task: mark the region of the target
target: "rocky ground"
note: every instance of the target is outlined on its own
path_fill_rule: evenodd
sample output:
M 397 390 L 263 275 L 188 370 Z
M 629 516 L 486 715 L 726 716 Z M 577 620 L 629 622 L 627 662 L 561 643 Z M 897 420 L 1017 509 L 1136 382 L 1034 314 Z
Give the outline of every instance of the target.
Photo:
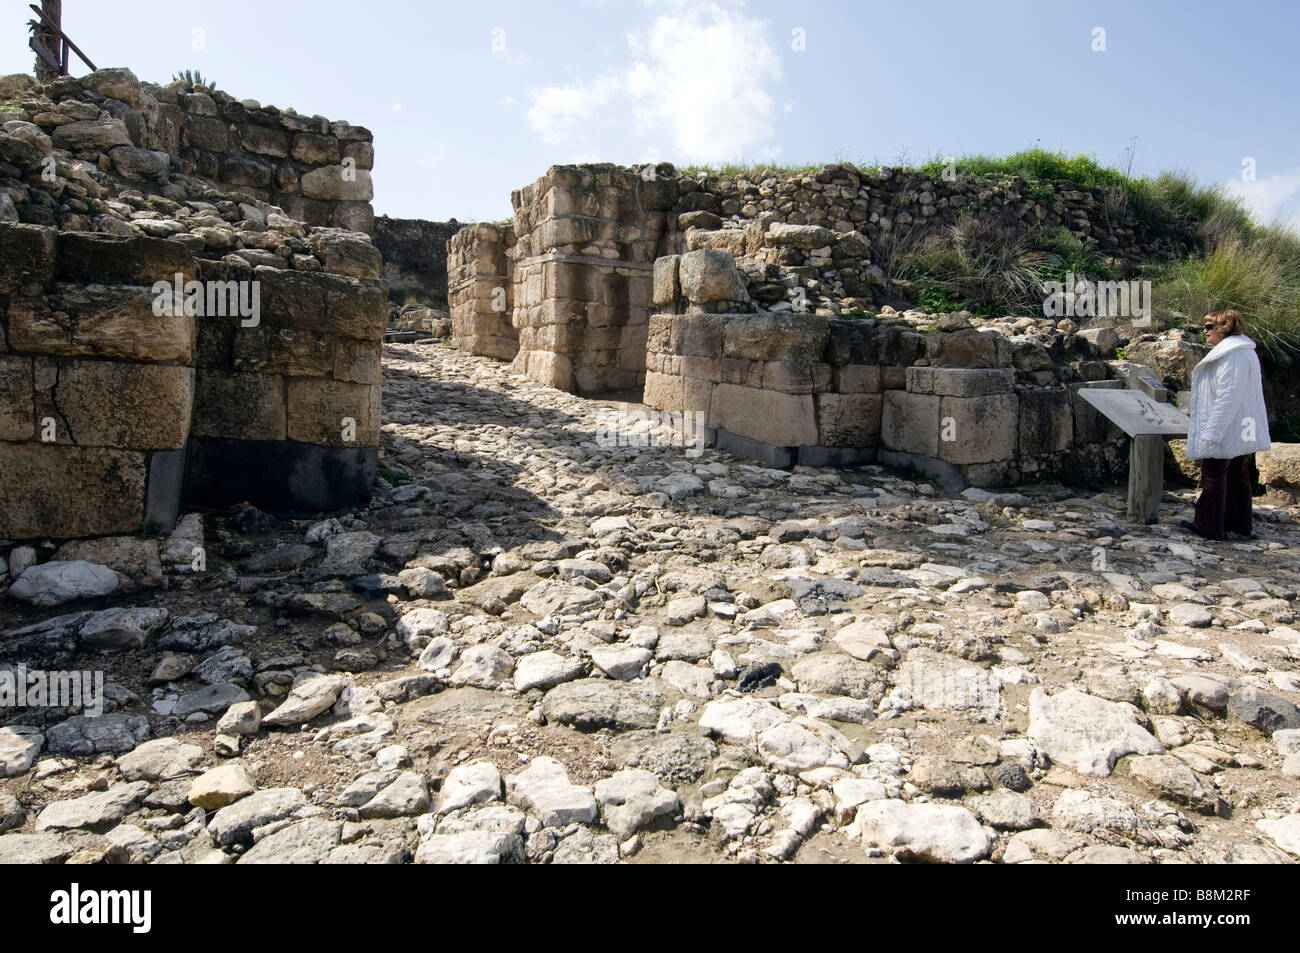
M 0 662 L 36 669 L 105 671 L 109 711 L 97 719 L 16 707 L 0 715 L 0 862 L 843 862 L 1295 862 L 1300 856 L 1300 633 L 1293 625 L 1300 584 L 1300 510 L 1258 506 L 1256 540 L 1210 543 L 1181 532 L 1193 494 L 1167 495 L 1158 526 L 1125 525 L 1122 497 L 1047 486 L 952 497 L 883 469 L 774 471 L 712 450 L 598 445 L 606 402 L 581 399 L 504 374 L 501 365 L 430 342 L 386 349 L 384 486 L 368 508 L 322 520 L 280 520 L 251 509 L 187 517 L 173 535 L 10 548 L 0 579 L 27 577 L 0 600 Z

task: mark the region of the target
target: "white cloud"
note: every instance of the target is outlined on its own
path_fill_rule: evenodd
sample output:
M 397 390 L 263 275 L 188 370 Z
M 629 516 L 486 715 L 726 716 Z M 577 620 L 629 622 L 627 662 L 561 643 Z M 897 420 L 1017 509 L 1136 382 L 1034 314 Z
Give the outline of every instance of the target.
M 766 37 L 766 23 L 713 0 L 678 2 L 663 6 L 648 30 L 627 34 L 629 62 L 588 79 L 531 90 L 528 116 L 531 126 L 545 142 L 589 155 L 603 150 L 605 159 L 621 158 L 610 150 L 635 151 L 645 158 L 667 158 L 680 162 L 729 161 L 769 153 L 776 105 L 767 88 L 781 78 L 780 59 Z M 646 155 L 656 147 L 671 149 L 671 154 Z
M 1247 182 L 1236 178 L 1225 183 L 1225 188 L 1229 193 L 1240 197 L 1259 223 L 1266 224 L 1280 222 L 1300 230 L 1300 169 L 1286 173 L 1279 173 Z

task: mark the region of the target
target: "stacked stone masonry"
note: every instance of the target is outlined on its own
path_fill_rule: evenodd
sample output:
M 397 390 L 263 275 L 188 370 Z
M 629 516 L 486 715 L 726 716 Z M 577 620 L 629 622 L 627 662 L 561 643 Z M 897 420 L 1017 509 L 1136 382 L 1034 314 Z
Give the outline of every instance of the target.
M 513 228 L 508 225 L 484 223 L 457 231 L 447 243 L 448 299 L 452 325 L 453 341 L 457 347 L 470 353 L 505 360 L 514 360 L 519 350 L 519 334 L 512 321 L 511 261 L 515 245 Z
M 1136 274 L 1145 261 L 1183 256 L 1196 243 L 1193 227 L 1180 221 L 1161 232 L 1125 217 L 1103 190 L 1066 187 L 1041 200 L 1019 179 L 992 181 L 885 168 L 866 173 L 848 164 L 827 166 L 815 172 L 758 171 L 727 176 L 679 173 L 669 164 L 631 168 L 606 165 L 556 166 L 531 186 L 512 194 L 518 245 L 505 273 L 520 350 L 513 368 L 531 378 L 566 390 L 584 392 L 635 386 L 644 376 L 644 332 L 652 307 L 644 292 L 653 277 L 654 259 L 686 252 L 717 251 L 733 257 L 743 285 L 733 297 L 741 310 L 764 309 L 831 316 L 876 307 L 910 293 L 908 283 L 887 277 L 889 258 L 974 216 L 1009 244 L 1034 233 L 1067 229 L 1119 274 Z M 463 293 L 464 299 L 489 297 L 491 287 Z M 481 284 L 501 278 L 495 269 Z
M 76 537 L 169 527 L 183 505 L 224 507 L 244 500 L 274 511 L 301 512 L 337 508 L 368 497 L 377 464 L 381 381 L 380 353 L 387 313 L 379 253 L 362 230 L 309 226 L 263 198 L 299 194 L 231 181 L 220 162 L 212 168 L 190 130 L 192 117 L 213 119 L 204 100 L 220 106 L 231 137 L 239 131 L 229 97 L 184 94 L 139 84 L 125 69 L 37 86 L 27 77 L 0 77 L 0 95 L 14 116 L 0 128 L 0 474 L 0 538 Z M 308 132 L 292 113 L 260 112 L 262 120 L 274 115 L 289 143 L 284 164 L 312 165 L 306 135 L 333 135 L 337 143 L 367 143 L 370 135 L 353 126 L 312 121 Z M 296 209 L 320 220 L 369 227 L 369 203 L 342 193 Z M 195 162 L 214 179 L 181 171 Z
M 135 531 L 141 523 L 169 527 L 183 501 L 207 506 L 253 500 L 269 508 L 300 510 L 331 508 L 367 495 L 375 466 L 380 410 L 380 348 L 385 320 L 383 284 L 374 277 L 302 273 L 236 262 L 197 259 L 181 244 L 161 239 L 60 232 L 38 226 L 0 225 L 0 472 L 0 536 L 58 538 Z M 207 295 L 257 283 L 260 314 L 243 318 L 226 296 L 224 314 L 186 314 L 183 302 L 159 316 L 157 282 L 175 283 L 202 282 Z
M 1011 343 L 1002 333 L 966 327 L 921 334 L 905 325 L 784 313 L 698 314 L 659 314 L 651 318 L 644 403 L 660 411 L 699 413 L 717 444 L 777 465 L 857 465 L 873 462 L 915 467 L 953 486 L 993 486 L 1051 477 L 1073 483 L 1100 482 L 1123 472 L 1125 457 L 1122 436 L 1076 393 L 1082 387 L 1123 387 L 1080 338 L 1073 362 L 1054 363 L 1033 352 L 1037 345 Z

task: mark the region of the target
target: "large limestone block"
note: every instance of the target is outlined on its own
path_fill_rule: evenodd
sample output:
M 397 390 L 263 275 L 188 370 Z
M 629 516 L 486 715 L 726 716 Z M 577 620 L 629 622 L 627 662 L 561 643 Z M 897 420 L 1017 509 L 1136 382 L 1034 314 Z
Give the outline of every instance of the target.
M 47 283 L 53 273 L 57 234 L 57 229 L 25 224 L 0 224 L 0 295 L 12 293 L 21 286 L 32 282 L 42 284 Z
M 882 408 L 880 444 L 889 450 L 926 455 L 932 457 L 938 457 L 940 396 L 924 395 L 891 390 L 885 393 Z
M 773 222 L 768 226 L 766 234 L 766 243 L 771 246 L 791 246 L 801 250 L 808 251 L 833 245 L 836 239 L 835 233 L 829 229 L 810 225 L 794 225 L 777 222 Z
M 881 390 L 881 369 L 878 365 L 851 364 L 833 368 L 833 389 L 842 394 L 879 394 Z
M 829 322 L 826 317 L 794 314 L 788 312 L 728 316 L 724 334 L 724 357 L 762 361 L 818 362 L 822 360 L 829 334 Z
M 1019 452 L 1023 455 L 1054 453 L 1068 449 L 1073 439 L 1073 415 L 1071 407 L 1071 395 L 1067 387 L 1049 388 L 1028 388 L 1019 390 Z
M 1262 484 L 1272 489 L 1285 489 L 1293 492 L 1300 489 L 1300 444 L 1273 443 L 1271 450 L 1255 455 Z
M 254 273 L 260 287 L 261 323 L 301 328 L 315 332 L 361 340 L 382 341 L 387 322 L 387 305 L 386 286 L 379 280 L 318 273 L 291 272 L 259 266 Z
M 1014 372 L 1009 369 L 988 369 L 909 367 L 906 372 L 908 392 L 914 393 L 961 397 L 973 397 L 997 394 L 1008 394 L 1012 392 L 1015 379 Z
M 28 440 L 34 435 L 35 427 L 33 396 L 33 374 L 32 359 L 0 354 L 0 440 Z
M 339 275 L 366 278 L 380 278 L 382 271 L 382 255 L 371 242 L 369 236 L 359 233 L 335 231 L 317 232 L 309 239 L 308 246 L 312 253 L 322 260 L 326 272 Z
M 58 235 L 55 277 L 67 282 L 115 285 L 142 285 L 148 287 L 159 281 L 174 283 L 178 272 L 186 282 L 194 278 L 194 261 L 185 246 L 165 239 L 139 236 L 131 237 L 95 233 L 63 232 Z
M 285 440 L 287 433 L 285 381 L 280 375 L 234 373 L 203 369 L 196 372 L 196 394 L 193 418 L 193 435 L 252 440 Z
M 1018 399 L 1014 394 L 964 398 L 958 397 L 940 397 L 938 457 L 948 462 L 961 464 L 986 463 L 1012 459 L 1016 455 Z
M 1104 380 L 1069 385 L 1070 399 L 1070 406 L 1072 414 L 1072 438 L 1075 444 L 1097 443 L 1105 440 L 1111 436 L 1123 433 L 1092 405 L 1077 394 L 1081 388 L 1124 389 L 1124 382 L 1117 380 Z
M 1005 336 L 997 332 L 985 332 L 972 329 L 926 335 L 927 356 L 933 367 L 983 368 L 1004 367 L 1011 365 L 1011 348 Z
M 683 381 L 680 376 L 663 374 L 647 370 L 642 400 L 647 406 L 657 409 L 679 412 L 683 406 Z
M 110 358 L 144 361 L 189 363 L 194 349 L 196 334 L 194 317 L 181 314 L 169 316 L 155 314 L 153 290 L 137 286 L 95 286 L 60 285 L 49 297 L 15 298 L 10 305 L 9 342 L 13 350 L 60 356 Z
M 146 105 L 145 94 L 138 79 L 130 69 L 120 67 L 99 69 L 82 78 L 80 82 L 84 88 L 101 94 L 106 97 L 119 100 L 138 110 Z
M 726 252 L 709 249 L 701 249 L 681 255 L 678 271 L 683 295 L 693 304 L 707 304 L 720 301 L 748 301 L 749 297 L 745 281 L 736 267 L 732 255 Z
M 302 194 L 309 199 L 317 199 L 329 201 L 356 201 L 369 202 L 373 197 L 373 184 L 370 172 L 360 168 L 347 170 L 341 165 L 321 167 L 303 175 L 300 184 Z
M 231 366 L 232 370 L 287 375 L 293 377 L 326 377 L 335 369 L 335 353 L 338 342 L 346 339 L 337 338 L 304 328 L 261 325 L 251 328 L 240 328 L 232 335 Z
M 731 316 L 722 315 L 694 314 L 681 317 L 676 324 L 679 335 L 676 351 L 679 355 L 714 359 L 720 359 L 722 354 L 725 331 Z
M 60 366 L 53 398 L 66 423 L 67 436 L 77 445 L 146 450 L 181 449 L 188 435 L 194 394 L 194 369 L 189 367 L 97 361 L 69 361 Z
M 667 255 L 654 260 L 654 303 L 666 307 L 676 307 L 677 299 L 681 298 L 681 286 L 677 278 L 677 267 L 682 257 L 678 255 Z
M 58 148 L 74 151 L 106 151 L 118 146 L 131 146 L 131 139 L 125 122 L 121 119 L 111 118 L 74 121 L 57 126 L 53 134 L 54 141 Z
M 879 394 L 841 394 L 823 393 L 816 395 L 820 445 L 831 447 L 873 447 L 879 445 L 883 400 Z
M 794 395 L 731 384 L 719 384 L 713 390 L 709 409 L 708 426 L 723 429 L 738 435 L 777 446 L 817 445 L 818 437 L 814 400 L 811 394 Z
M 725 252 L 739 258 L 745 253 L 746 241 L 746 230 L 737 228 L 717 229 L 708 229 L 693 227 L 687 230 L 685 236 L 687 250 L 712 249 Z
M 36 443 L 0 443 L 0 527 L 0 536 L 15 539 L 79 537 L 136 531 L 144 516 L 146 477 L 146 454 L 119 450 Z
M 365 447 L 378 445 L 380 417 L 380 390 L 378 386 L 353 384 L 321 379 L 297 379 L 289 381 L 287 400 L 288 415 L 287 430 L 289 440 L 326 446 Z
M 1166 332 L 1167 336 L 1148 334 L 1142 335 L 1129 342 L 1125 349 L 1124 359 L 1154 369 L 1156 377 L 1169 389 L 1174 392 L 1190 388 L 1191 372 L 1210 349 L 1196 341 L 1184 340 L 1180 332 Z

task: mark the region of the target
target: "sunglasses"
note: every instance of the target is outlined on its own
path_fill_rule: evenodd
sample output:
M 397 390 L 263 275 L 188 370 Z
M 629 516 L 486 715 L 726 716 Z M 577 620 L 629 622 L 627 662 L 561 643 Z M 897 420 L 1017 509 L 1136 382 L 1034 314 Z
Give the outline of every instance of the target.
M 1217 327 L 1217 325 L 1213 323 L 1205 323 L 1203 327 L 1204 330 L 1207 331 L 1215 330 Z

